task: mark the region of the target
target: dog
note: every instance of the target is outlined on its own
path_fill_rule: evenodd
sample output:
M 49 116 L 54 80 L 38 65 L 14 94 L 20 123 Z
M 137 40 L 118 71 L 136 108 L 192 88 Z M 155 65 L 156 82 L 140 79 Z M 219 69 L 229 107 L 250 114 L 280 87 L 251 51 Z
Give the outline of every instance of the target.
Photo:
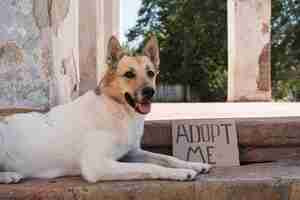
M 170 156 L 148 152 L 141 149 L 141 142 L 144 126 L 144 118 L 151 110 L 151 100 L 155 92 L 155 85 L 160 63 L 158 42 L 155 36 L 151 37 L 146 44 L 142 54 L 137 56 L 133 56 L 125 53 L 116 37 L 112 36 L 108 45 L 106 62 L 108 67 L 104 77 L 95 90 L 90 91 L 72 102 L 54 107 L 48 113 L 40 113 L 34 112 L 14 115 L 6 117 L 0 121 L 0 183 L 16 183 L 28 178 L 43 178 L 48 179 L 66 176 L 74 176 L 81 175 L 83 179 L 91 183 L 100 181 L 129 180 L 160 179 L 183 181 L 195 179 L 198 173 L 208 172 L 211 166 L 205 163 L 187 162 Z

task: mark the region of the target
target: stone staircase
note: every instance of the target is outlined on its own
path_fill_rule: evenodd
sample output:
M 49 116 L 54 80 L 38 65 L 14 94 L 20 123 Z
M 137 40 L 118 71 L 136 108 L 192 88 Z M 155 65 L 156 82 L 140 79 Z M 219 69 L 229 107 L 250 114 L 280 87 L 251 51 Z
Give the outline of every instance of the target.
M 240 153 L 240 160 L 242 164 L 253 163 L 258 163 L 282 160 L 283 159 L 289 159 L 300 160 L 300 103 L 179 103 L 175 104 L 169 103 L 168 104 L 160 103 L 153 105 L 152 113 L 149 115 L 145 124 L 145 131 L 143 145 L 145 149 L 161 153 L 172 154 L 172 121 L 180 119 L 232 119 L 236 122 L 236 126 Z
M 242 164 L 253 163 L 258 163 L 276 161 L 284 159 L 291 159 L 300 160 L 300 118 L 290 117 L 284 117 L 282 118 L 260 118 L 236 119 L 236 124 L 240 154 L 240 160 Z M 162 121 L 147 121 L 145 125 L 145 130 L 143 144 L 144 148 L 151 151 L 172 155 L 172 120 L 164 120 Z
M 221 119 L 225 118 L 236 119 L 238 138 L 240 149 L 240 159 L 243 166 L 235 167 L 216 167 L 208 174 L 198 176 L 197 180 L 189 182 L 163 181 L 139 181 L 117 182 L 102 182 L 95 184 L 89 184 L 83 181 L 79 177 L 63 178 L 52 180 L 27 180 L 17 185 L 0 185 L 0 200 L 39 199 L 55 200 L 62 199 L 83 199 L 90 200 L 94 199 L 117 200 L 200 200 L 300 200 L 300 116 L 299 104 L 209 104 L 181 104 L 173 105 L 154 104 L 153 112 L 148 118 L 145 125 L 145 134 L 143 140 L 143 148 L 153 151 L 172 155 L 172 141 L 171 124 L 174 119 L 202 119 Z
M 292 161 L 286 161 L 280 162 L 264 164 L 257 164 L 237 167 L 223 168 L 214 168 L 211 173 L 206 175 L 200 175 L 197 180 L 190 182 L 162 181 L 141 181 L 119 182 L 103 182 L 95 184 L 90 184 L 83 182 L 79 177 L 69 178 L 63 178 L 49 181 L 43 180 L 33 180 L 25 181 L 21 184 L 11 185 L 0 185 L 0 199 L 11 200 L 19 200 L 23 199 L 30 200 L 38 200 L 42 199 L 53 200 L 58 200 L 62 199 L 67 200 L 75 199 L 98 200 L 185 200 L 300 200 L 300 162 Z

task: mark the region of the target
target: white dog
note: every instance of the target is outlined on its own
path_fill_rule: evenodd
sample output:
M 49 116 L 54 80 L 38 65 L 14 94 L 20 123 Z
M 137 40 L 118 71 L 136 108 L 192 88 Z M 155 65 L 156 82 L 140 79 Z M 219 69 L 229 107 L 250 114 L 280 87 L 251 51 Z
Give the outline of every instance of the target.
M 71 175 L 80 175 L 89 182 L 96 182 L 102 180 L 163 179 L 176 180 L 193 180 L 199 172 L 209 172 L 210 166 L 206 164 L 181 161 L 173 157 L 144 151 L 140 147 L 144 124 L 144 115 L 151 111 L 151 99 L 155 91 L 155 80 L 158 73 L 159 59 L 159 50 L 156 38 L 152 37 L 147 43 L 142 56 L 130 56 L 125 54 L 116 38 L 112 37 L 109 43 L 107 61 L 109 68 L 96 90 L 87 93 L 73 102 L 53 108 L 52 110 L 45 114 L 38 113 L 18 114 L 7 117 L 0 121 L 0 183 L 15 183 L 24 178 L 52 178 Z

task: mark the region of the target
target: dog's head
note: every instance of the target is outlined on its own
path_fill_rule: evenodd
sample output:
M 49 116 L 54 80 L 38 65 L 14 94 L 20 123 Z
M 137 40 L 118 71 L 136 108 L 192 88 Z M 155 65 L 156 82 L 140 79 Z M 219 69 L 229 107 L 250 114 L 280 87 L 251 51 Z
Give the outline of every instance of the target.
M 125 105 L 131 110 L 140 114 L 148 114 L 151 109 L 151 100 L 155 93 L 156 86 L 155 85 L 157 75 L 159 71 L 159 49 L 157 39 L 153 36 L 146 44 L 142 55 L 136 56 L 131 56 L 126 54 L 121 47 L 119 41 L 114 37 L 111 38 L 108 45 L 107 61 L 108 69 L 103 79 L 98 87 L 98 90 L 118 102 Z

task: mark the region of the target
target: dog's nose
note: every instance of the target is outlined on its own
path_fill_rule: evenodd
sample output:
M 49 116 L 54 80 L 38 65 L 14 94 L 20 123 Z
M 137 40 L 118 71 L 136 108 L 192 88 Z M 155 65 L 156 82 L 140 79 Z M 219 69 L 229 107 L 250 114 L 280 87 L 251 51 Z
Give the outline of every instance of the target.
M 149 99 L 150 99 L 154 96 L 155 90 L 153 88 L 149 87 L 145 87 L 142 91 L 143 98 L 144 97 L 145 97 Z

